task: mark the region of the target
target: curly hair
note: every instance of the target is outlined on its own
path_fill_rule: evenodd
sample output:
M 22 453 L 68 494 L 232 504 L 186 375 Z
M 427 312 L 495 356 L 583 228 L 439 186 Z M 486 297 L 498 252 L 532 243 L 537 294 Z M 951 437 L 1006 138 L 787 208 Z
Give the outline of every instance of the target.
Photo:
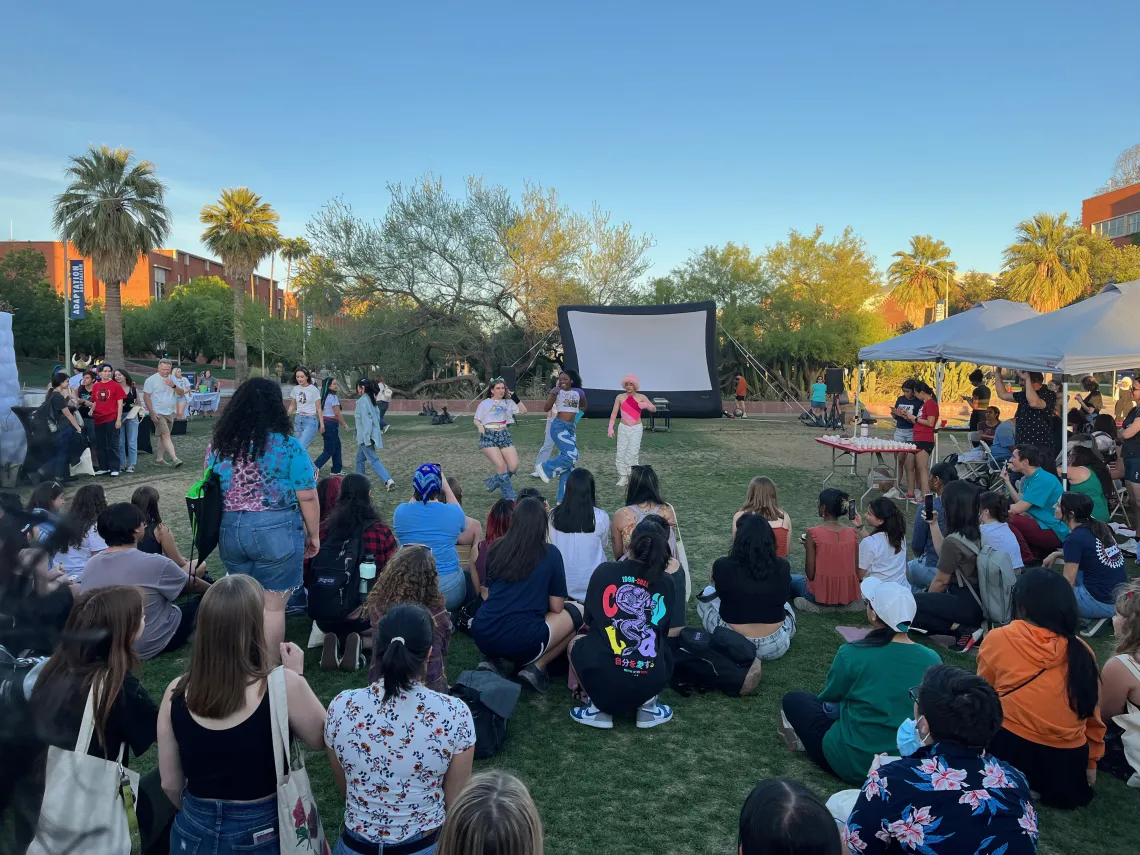
M 250 378 L 240 385 L 218 419 L 213 432 L 212 451 L 221 459 L 258 459 L 264 454 L 270 434 L 290 435 L 291 427 L 284 405 L 279 385 L 265 378 Z
M 73 528 L 67 547 L 79 547 L 90 529 L 96 525 L 99 516 L 108 506 L 103 487 L 98 484 L 88 484 L 79 488 L 73 496 L 68 512 L 68 517 Z
M 437 569 L 433 554 L 425 546 L 403 546 L 388 560 L 369 594 L 365 604 L 365 610 L 374 620 L 385 614 L 396 605 L 402 603 L 419 603 L 434 612 L 444 608 L 445 600 L 439 589 Z

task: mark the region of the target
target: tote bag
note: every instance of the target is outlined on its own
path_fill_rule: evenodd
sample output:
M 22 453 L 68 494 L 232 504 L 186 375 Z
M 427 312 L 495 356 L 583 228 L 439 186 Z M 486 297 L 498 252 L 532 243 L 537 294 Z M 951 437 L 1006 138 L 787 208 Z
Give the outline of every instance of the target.
M 692 584 L 689 564 L 679 525 L 679 521 L 674 506 L 668 505 L 672 511 L 675 523 L 674 527 L 676 540 L 675 545 L 675 556 L 679 563 L 685 575 L 685 596 L 686 602 L 691 599 L 692 593 Z
M 326 841 L 309 780 L 299 748 L 292 746 L 289 738 L 288 707 L 283 666 L 278 666 L 269 675 L 268 684 L 274 753 L 277 781 L 277 802 L 280 852 L 284 855 L 330 855 L 331 851 Z
M 141 852 L 141 841 L 134 805 L 139 779 L 138 774 L 121 766 L 125 745 L 121 745 L 117 760 L 108 760 L 88 755 L 94 728 L 94 688 L 88 694 L 79 734 L 74 751 L 51 746 L 47 755 L 44 794 L 35 837 L 27 851 L 28 855 L 69 855 L 73 853 L 104 853 L 108 855 L 136 855 Z

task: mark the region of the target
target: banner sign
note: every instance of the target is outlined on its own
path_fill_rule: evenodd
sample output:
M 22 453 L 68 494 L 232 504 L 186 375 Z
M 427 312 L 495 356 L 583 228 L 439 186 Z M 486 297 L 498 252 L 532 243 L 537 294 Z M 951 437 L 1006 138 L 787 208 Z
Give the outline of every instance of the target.
M 310 312 L 305 314 L 304 329 L 304 334 L 306 338 L 311 337 L 314 327 L 314 314 Z
M 73 320 L 83 319 L 85 315 L 85 285 L 84 260 L 70 260 L 69 281 L 69 299 L 70 305 L 69 318 Z

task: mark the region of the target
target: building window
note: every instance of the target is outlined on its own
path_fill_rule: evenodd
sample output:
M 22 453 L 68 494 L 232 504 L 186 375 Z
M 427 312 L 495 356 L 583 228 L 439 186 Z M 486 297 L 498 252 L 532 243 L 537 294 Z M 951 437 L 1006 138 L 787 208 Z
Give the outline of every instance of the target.
M 1131 235 L 1140 233 L 1140 212 L 1136 212 L 1128 215 L 1128 227 L 1125 233 Z
M 204 265 L 206 273 L 210 271 L 210 262 L 209 260 L 205 260 Z
M 283 317 L 283 311 L 284 307 L 283 300 L 283 296 L 278 295 L 276 299 L 276 311 L 278 317 Z
M 182 276 L 180 273 L 177 277 L 177 284 L 180 285 L 182 284 Z
M 153 297 L 155 301 L 159 301 L 163 299 L 166 282 L 166 270 L 163 268 L 154 268 L 154 290 Z

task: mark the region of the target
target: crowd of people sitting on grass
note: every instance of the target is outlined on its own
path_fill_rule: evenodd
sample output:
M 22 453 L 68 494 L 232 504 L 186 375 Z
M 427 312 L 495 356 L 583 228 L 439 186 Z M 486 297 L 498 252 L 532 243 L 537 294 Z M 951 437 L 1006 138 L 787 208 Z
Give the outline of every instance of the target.
M 821 690 L 785 694 L 777 728 L 787 746 L 856 790 L 842 807 L 826 807 L 798 782 L 764 781 L 746 798 L 740 820 L 739 852 L 886 852 L 924 840 L 930 852 L 1036 852 L 1038 804 L 1073 810 L 1093 799 L 1098 768 L 1140 785 L 1140 584 L 1127 582 L 1122 555 L 1089 490 L 1103 484 L 1096 461 L 1085 461 L 1087 489 L 1064 490 L 1037 446 L 1014 446 L 1008 495 L 981 490 L 941 463 L 929 470 L 934 507 L 911 527 L 893 500 L 877 497 L 861 512 L 835 487 L 819 493 L 816 526 L 802 522 L 803 575 L 790 572 L 793 524 L 768 477 L 753 478 L 704 589 L 693 592 L 676 513 L 651 465 L 632 466 L 624 504 L 611 515 L 597 506 L 593 474 L 579 467 L 566 478 L 564 499 L 552 508 L 533 488 L 496 502 L 483 522 L 466 516 L 460 485 L 432 462 L 419 466 L 389 525 L 372 504 L 372 481 L 364 473 L 315 480 L 314 466 L 292 430 L 276 385 L 249 380 L 218 420 L 205 458 L 221 485 L 219 554 L 227 575 L 213 582 L 201 561 L 185 560 L 160 514 L 158 491 L 142 486 L 129 501 L 109 504 L 99 484 L 84 485 L 69 500 L 61 484 L 44 482 L 23 507 L 6 496 L 0 521 L 0 609 L 5 645 L 39 661 L 23 711 L 38 740 L 0 744 L 17 773 L 0 782 L 0 801 L 28 806 L 27 838 L 39 833 L 34 782 L 45 788 L 44 746 L 75 750 L 77 737 L 90 732 L 90 755 L 129 763 L 157 744 L 158 768 L 141 779 L 134 794 L 140 851 L 274 851 L 280 837 L 319 833 L 319 820 L 303 808 L 296 829 L 280 826 L 281 733 L 326 755 L 344 804 L 342 831 L 331 852 L 541 853 L 542 824 L 524 785 L 502 772 L 472 775 L 478 739 L 477 709 L 453 693 L 446 665 L 454 632 L 471 633 L 485 687 L 513 681 L 542 694 L 563 674 L 579 703 L 568 710 L 572 722 L 599 729 L 658 727 L 675 716 L 661 693 L 700 679 L 695 660 L 745 649 L 733 695 L 755 690 L 763 664 L 786 656 L 807 613 L 863 612 L 868 632 L 838 649 Z M 284 638 L 289 594 L 304 587 L 321 669 L 368 674 L 324 705 L 304 677 L 304 650 Z M 156 700 L 134 676 L 140 662 L 189 646 L 188 666 Z M 1080 633 L 1083 621 L 1112 618 L 1118 648 L 1102 670 Z M 951 649 L 977 649 L 977 676 L 943 662 L 923 637 L 947 636 Z M 982 592 L 1002 577 L 1009 580 L 1009 613 L 1000 616 Z M 698 626 L 687 626 L 686 602 L 695 593 Z

